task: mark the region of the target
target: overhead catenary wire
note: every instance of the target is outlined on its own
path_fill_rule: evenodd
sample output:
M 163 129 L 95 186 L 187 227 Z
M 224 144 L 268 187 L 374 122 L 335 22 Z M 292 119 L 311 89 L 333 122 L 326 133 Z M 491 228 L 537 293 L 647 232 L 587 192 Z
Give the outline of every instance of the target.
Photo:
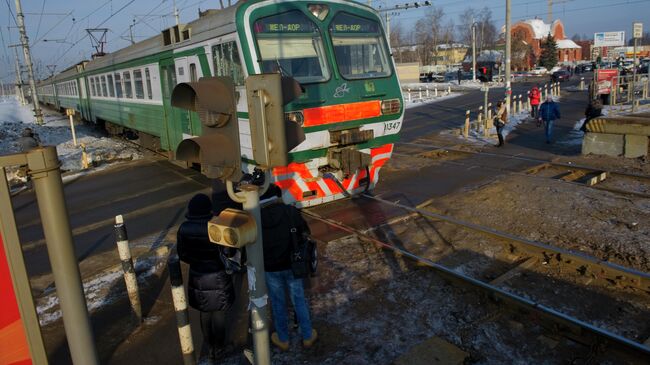
M 43 0 L 42 4 L 41 11 L 39 18 L 36 34 L 35 38 L 38 39 L 38 37 L 40 30 L 41 25 L 44 11 L 46 0 Z

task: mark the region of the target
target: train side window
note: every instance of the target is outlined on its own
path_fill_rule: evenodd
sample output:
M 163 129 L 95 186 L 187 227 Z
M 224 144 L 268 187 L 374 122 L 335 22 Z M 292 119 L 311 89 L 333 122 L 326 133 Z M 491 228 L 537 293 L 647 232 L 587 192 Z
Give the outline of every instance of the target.
M 103 97 L 107 97 L 108 95 L 107 87 L 106 82 L 106 78 L 105 76 L 101 76 L 102 94 Z
M 96 94 L 95 83 L 94 78 L 90 78 L 90 84 L 91 94 L 92 96 L 96 96 Z
M 101 87 L 100 79 L 99 76 L 97 76 L 95 77 L 95 81 L 97 96 L 100 97 L 102 96 Z
M 197 74 L 196 65 L 195 63 L 191 63 L 190 66 L 190 81 L 193 82 L 197 81 Z
M 146 81 L 147 93 L 148 99 L 152 100 L 152 87 L 150 73 L 149 68 L 145 68 L 145 77 Z
M 135 91 L 135 97 L 138 99 L 144 99 L 144 88 L 143 84 L 142 73 L 140 69 L 138 69 L 133 71 L 133 75 Z
M 131 75 L 129 71 L 125 71 L 124 73 L 123 71 L 124 91 L 124 96 L 129 99 L 133 98 L 132 84 L 131 81 Z
M 121 98 L 123 97 L 123 93 L 122 91 L 123 89 L 121 80 L 121 76 L 118 72 L 114 74 L 115 82 L 116 94 L 117 98 Z
M 244 85 L 244 78 L 243 69 L 235 41 L 213 46 L 212 50 L 214 67 L 215 71 L 215 76 L 231 76 L 235 85 Z
M 106 75 L 109 94 L 110 97 L 114 97 L 115 96 L 114 89 L 113 76 L 109 74 L 110 75 Z

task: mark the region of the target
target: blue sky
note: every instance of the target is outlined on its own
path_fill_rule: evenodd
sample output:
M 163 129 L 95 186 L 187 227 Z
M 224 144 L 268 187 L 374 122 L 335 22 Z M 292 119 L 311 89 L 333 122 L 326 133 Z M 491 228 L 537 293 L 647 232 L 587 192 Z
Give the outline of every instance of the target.
M 173 0 L 22 0 L 28 34 L 33 50 L 34 63 L 43 77 L 47 74 L 46 65 L 57 65 L 56 70 L 60 71 L 82 59 L 88 58 L 93 50 L 85 29 L 101 27 L 110 29 L 107 35 L 107 48 L 109 52 L 127 46 L 130 42 L 124 38 L 128 36 L 129 26 L 135 20 L 134 32 L 136 41 L 149 37 L 170 26 L 175 22 L 172 14 Z M 623 30 L 630 34 L 633 21 L 644 22 L 646 32 L 650 30 L 650 0 L 554 0 L 553 16 L 562 20 L 568 37 L 576 33 L 592 36 L 594 32 Z M 11 83 L 14 78 L 14 53 L 5 46 L 18 43 L 18 35 L 12 16 L 6 9 L 11 6 L 11 12 L 15 15 L 14 0 L 2 0 L 0 4 L 0 42 L 0 80 Z M 496 27 L 502 26 L 505 18 L 505 0 L 430 0 L 433 4 L 444 9 L 447 19 L 452 18 L 456 25 L 460 23 L 458 17 L 467 7 L 482 8 L 486 6 L 492 10 Z M 538 17 L 546 19 L 547 0 L 511 0 L 513 23 L 521 19 Z M 176 0 L 180 13 L 181 22 L 188 22 L 198 17 L 198 9 L 219 8 L 219 0 Z M 391 19 L 406 28 L 426 13 L 425 7 L 402 12 Z M 372 6 L 392 6 L 413 1 L 375 0 Z

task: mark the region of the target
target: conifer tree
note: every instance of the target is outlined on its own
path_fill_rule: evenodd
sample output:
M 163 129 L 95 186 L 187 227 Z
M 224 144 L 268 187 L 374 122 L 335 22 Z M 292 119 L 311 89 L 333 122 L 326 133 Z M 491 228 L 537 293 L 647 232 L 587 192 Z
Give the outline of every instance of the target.
M 544 67 L 548 70 L 550 70 L 558 64 L 557 44 L 552 35 L 549 34 L 545 42 L 541 46 L 541 52 L 539 60 L 539 65 Z

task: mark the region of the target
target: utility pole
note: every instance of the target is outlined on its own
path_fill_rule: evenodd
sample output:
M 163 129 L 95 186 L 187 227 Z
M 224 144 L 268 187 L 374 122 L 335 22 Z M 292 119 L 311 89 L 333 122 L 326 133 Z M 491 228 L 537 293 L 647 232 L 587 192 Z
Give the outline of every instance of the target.
M 385 21 L 387 38 L 389 47 L 389 52 L 391 47 L 390 26 L 390 16 L 389 12 L 386 12 L 385 15 Z M 391 51 L 390 53 L 392 53 Z
M 552 17 L 552 12 L 553 0 L 548 0 L 548 6 L 547 19 L 547 23 L 551 24 L 553 20 Z
M 176 6 L 176 1 L 174 0 L 173 3 L 174 12 L 175 20 L 175 24 L 178 25 L 180 24 L 179 19 L 179 14 L 178 10 Z
M 23 89 L 22 75 L 20 66 L 18 53 L 17 49 L 18 45 L 11 45 L 8 47 L 13 47 L 15 52 L 15 57 L 16 79 L 16 96 L 21 105 L 26 105 L 26 102 L 24 94 Z
M 637 43 L 638 39 L 642 37 L 643 29 L 643 24 L 639 22 L 635 22 L 633 25 L 633 38 L 634 42 L 633 53 L 634 51 L 633 60 L 633 77 L 631 86 L 632 88 L 632 112 L 636 112 L 636 104 L 635 89 L 636 85 L 637 63 Z
M 15 0 L 16 8 L 16 15 L 20 36 L 24 54 L 24 60 L 27 67 L 32 103 L 33 103 L 35 119 L 38 124 L 43 124 L 43 116 L 41 111 L 36 88 L 32 65 L 32 61 L 29 47 L 29 43 L 24 24 L 24 17 L 20 0 Z
M 476 24 L 472 18 L 472 23 L 471 27 L 472 33 L 472 73 L 473 71 L 472 78 L 473 82 L 477 81 L 476 80 Z
M 506 0 L 506 26 L 505 33 L 506 39 L 505 62 L 505 83 L 506 87 L 505 91 L 506 105 L 508 116 L 510 112 L 511 97 L 511 34 L 511 0 Z

